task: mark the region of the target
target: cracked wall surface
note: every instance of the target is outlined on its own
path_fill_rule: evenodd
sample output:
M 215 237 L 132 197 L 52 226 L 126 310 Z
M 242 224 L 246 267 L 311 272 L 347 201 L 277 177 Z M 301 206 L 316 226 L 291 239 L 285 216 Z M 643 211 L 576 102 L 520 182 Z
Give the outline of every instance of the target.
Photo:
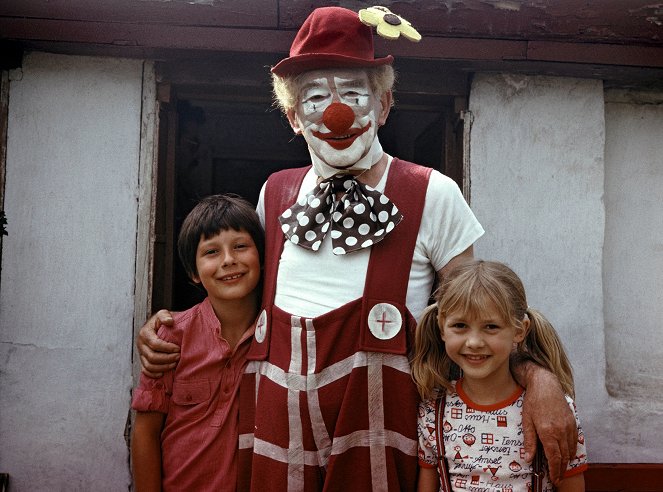
M 142 65 L 141 61 L 34 54 L 27 55 L 20 71 L 13 73 L 10 87 L 5 208 L 11 228 L 3 243 L 0 301 L 0 471 L 10 474 L 12 491 L 63 490 L 127 490 L 129 484 L 128 453 L 123 437 L 132 383 L 131 361 L 138 166 Z
M 476 256 L 501 260 L 511 265 L 523 277 L 530 305 L 541 310 L 559 331 L 574 368 L 578 409 L 587 439 L 589 459 L 595 462 L 660 462 L 660 442 L 663 437 L 660 366 L 663 355 L 660 326 L 663 259 L 661 228 L 661 190 L 663 115 L 657 102 L 663 94 L 636 95 L 626 92 L 619 96 L 629 104 L 618 104 L 605 96 L 601 81 L 584 79 L 478 74 L 473 81 L 469 105 L 474 117 L 471 138 L 470 166 L 472 207 L 488 233 L 477 243 Z
M 607 349 L 607 387 L 610 394 L 617 398 L 648 402 L 654 395 L 663 395 L 663 360 L 656 348 L 663 346 L 663 331 L 659 328 L 663 313 L 663 197 L 663 146 L 660 138 L 663 133 L 663 94 L 642 93 L 633 91 L 610 91 L 606 98 L 606 179 L 605 183 L 606 235 L 604 255 L 605 326 Z M 629 356 L 623 357 L 625 351 Z

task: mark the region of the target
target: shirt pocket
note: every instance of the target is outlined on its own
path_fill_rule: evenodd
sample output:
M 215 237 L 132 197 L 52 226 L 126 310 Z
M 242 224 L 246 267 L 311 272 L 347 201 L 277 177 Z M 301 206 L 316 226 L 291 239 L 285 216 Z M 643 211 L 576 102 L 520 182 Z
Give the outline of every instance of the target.
M 181 381 L 175 380 L 173 383 L 173 389 L 171 399 L 171 411 L 176 418 L 187 419 L 195 419 L 204 415 L 209 406 L 209 402 L 211 393 L 210 388 L 210 383 L 208 379 L 199 379 L 197 380 Z

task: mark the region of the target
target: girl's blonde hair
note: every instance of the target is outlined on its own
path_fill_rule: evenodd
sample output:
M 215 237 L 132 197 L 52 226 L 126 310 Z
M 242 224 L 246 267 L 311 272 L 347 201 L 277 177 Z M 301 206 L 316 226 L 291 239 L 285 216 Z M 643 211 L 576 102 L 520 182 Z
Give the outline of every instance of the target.
M 466 313 L 474 316 L 485 311 L 493 305 L 505 321 L 521 328 L 526 315 L 530 321 L 529 329 L 524 340 L 517 345 L 516 353 L 520 359 L 530 360 L 556 374 L 565 393 L 574 396 L 574 386 L 571 366 L 556 331 L 541 313 L 528 307 L 524 287 L 519 277 L 508 267 L 502 263 L 479 260 L 473 260 L 462 264 L 450 272 L 442 281 L 435 296 L 437 302 L 426 309 L 417 327 L 415 338 L 415 352 L 412 363 L 412 375 L 422 398 L 432 398 L 439 388 L 451 389 L 452 374 L 460 370 L 447 355 L 441 337 L 441 327 L 446 317 L 452 313 Z
M 302 72 L 304 73 L 292 76 L 281 77 L 272 73 L 272 81 L 274 104 L 279 107 L 284 114 L 289 110 L 296 106 L 301 84 L 302 76 L 307 72 Z M 392 90 L 395 82 L 395 71 L 391 65 L 383 65 L 375 67 L 369 67 L 365 69 L 369 79 L 369 83 L 373 92 L 377 97 L 381 97 L 387 91 Z

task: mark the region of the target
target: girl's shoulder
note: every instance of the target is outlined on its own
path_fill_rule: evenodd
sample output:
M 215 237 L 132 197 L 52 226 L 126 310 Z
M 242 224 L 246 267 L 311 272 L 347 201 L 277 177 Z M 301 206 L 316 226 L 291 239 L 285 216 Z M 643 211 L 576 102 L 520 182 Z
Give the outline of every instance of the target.
M 579 419 L 577 407 L 574 400 L 571 396 L 565 394 L 565 398 L 568 404 L 576 419 L 578 426 L 579 424 Z
M 571 409 L 574 413 L 577 412 L 577 408 L 574 400 L 570 395 L 566 394 L 564 396 L 567 403 Z M 519 400 L 523 400 L 524 399 L 527 392 L 527 390 L 526 389 L 522 389 L 522 391 L 519 396 Z

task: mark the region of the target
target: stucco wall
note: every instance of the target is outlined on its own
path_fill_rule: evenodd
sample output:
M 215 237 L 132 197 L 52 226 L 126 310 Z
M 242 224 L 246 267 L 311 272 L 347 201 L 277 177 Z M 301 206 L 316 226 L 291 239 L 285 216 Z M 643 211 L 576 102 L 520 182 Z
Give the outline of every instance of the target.
M 660 362 L 663 358 L 663 346 L 653 332 L 661 317 L 661 285 L 662 263 L 660 223 L 661 197 L 661 158 L 663 147 L 660 137 L 663 120 L 661 109 L 605 105 L 602 82 L 578 79 L 485 74 L 476 76 L 471 87 L 470 107 L 473 117 L 470 158 L 471 206 L 488 232 L 477 244 L 476 256 L 504 261 L 511 265 L 524 281 L 530 305 L 541 310 L 559 331 L 574 366 L 578 406 L 588 443 L 590 459 L 595 462 L 659 462 L 663 410 L 660 395 Z M 622 207 L 624 194 L 631 197 L 627 208 Z M 659 223 L 659 230 L 652 233 L 652 223 Z M 610 368 L 607 386 L 605 366 Z M 633 255 L 624 265 L 624 255 Z
M 138 61 L 36 54 L 27 54 L 22 69 L 11 73 L 8 131 L 5 209 L 7 213 L 9 236 L 4 239 L 0 299 L 0 470 L 10 474 L 12 491 L 97 490 L 127 490 L 130 481 L 124 433 L 132 381 L 131 362 L 140 125 L 142 64 Z
M 635 449 L 643 460 L 663 462 L 663 332 L 661 325 L 663 312 L 663 93 L 643 93 L 613 90 L 606 93 L 605 118 L 606 122 L 605 183 L 606 231 L 604 253 L 604 302 L 607 369 L 606 376 L 607 390 L 617 403 L 606 412 L 603 431 L 610 436 L 616 428 L 624 439 L 625 451 L 619 450 L 620 460 L 631 461 Z

